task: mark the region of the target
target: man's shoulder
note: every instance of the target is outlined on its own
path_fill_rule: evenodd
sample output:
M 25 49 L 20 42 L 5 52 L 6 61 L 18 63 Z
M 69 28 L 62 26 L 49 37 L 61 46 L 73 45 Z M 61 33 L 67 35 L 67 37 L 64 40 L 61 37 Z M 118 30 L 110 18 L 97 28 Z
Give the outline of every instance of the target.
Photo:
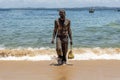
M 71 20 L 66 18 L 65 20 L 71 22 L 69 21 Z
M 66 18 L 65 21 L 69 24 L 71 21 L 70 20 Z

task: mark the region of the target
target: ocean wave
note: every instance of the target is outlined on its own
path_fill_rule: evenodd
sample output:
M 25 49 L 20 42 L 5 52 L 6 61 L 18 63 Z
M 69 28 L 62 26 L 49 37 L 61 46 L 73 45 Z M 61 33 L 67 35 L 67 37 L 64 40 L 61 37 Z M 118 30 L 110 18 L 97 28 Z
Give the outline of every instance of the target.
M 120 54 L 106 54 L 98 55 L 91 53 L 86 53 L 82 54 L 74 54 L 75 58 L 74 56 L 74 59 L 71 60 L 120 60 Z M 5 60 L 9 61 L 7 60 L 12 61 L 35 61 L 48 60 L 57 60 L 57 56 L 55 55 L 37 55 L 32 57 L 30 56 L 25 56 L 19 57 L 11 56 L 5 57 L 1 57 L 0 60 L 4 60 L 7 61 Z
M 5 47 L 2 43 L 0 46 L 0 50 L 6 49 L 5 48 Z
M 46 48 L 42 47 L 44 48 L 35 48 L 19 49 L 6 49 L 0 50 L 0 60 L 28 60 L 32 61 L 47 60 L 52 60 L 57 58 L 56 50 L 53 48 Z M 120 60 L 120 48 L 102 48 L 96 47 L 98 48 L 73 48 L 73 52 L 75 56 L 76 57 L 72 60 L 95 60 L 102 59 L 109 60 L 111 59 Z M 69 49 L 68 53 L 70 51 Z
M 115 28 L 119 28 L 120 24 L 120 21 L 118 19 L 117 21 L 111 22 L 105 25 L 106 26 L 114 27 Z

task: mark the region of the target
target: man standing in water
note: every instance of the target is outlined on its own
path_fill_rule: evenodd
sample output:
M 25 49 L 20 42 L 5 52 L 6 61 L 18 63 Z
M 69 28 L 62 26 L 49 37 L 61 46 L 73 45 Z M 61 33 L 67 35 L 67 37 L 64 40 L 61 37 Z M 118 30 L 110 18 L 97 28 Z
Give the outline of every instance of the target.
M 70 26 L 70 20 L 66 19 L 65 15 L 66 16 L 65 10 L 59 10 L 59 16 L 61 17 L 56 20 L 55 21 L 53 33 L 53 37 L 51 43 L 54 44 L 54 40 L 56 37 L 56 49 L 58 57 L 58 64 L 66 64 L 67 60 L 66 57 L 68 49 L 68 37 L 70 39 L 70 43 L 72 46 L 72 32 Z

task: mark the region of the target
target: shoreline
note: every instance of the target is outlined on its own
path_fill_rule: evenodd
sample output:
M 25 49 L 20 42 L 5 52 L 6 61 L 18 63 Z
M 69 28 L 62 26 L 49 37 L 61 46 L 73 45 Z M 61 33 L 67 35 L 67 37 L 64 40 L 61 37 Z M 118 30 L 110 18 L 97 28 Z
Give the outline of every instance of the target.
M 40 49 L 35 49 L 29 48 L 31 49 L 27 48 L 29 49 L 1 49 L 0 52 L 0 57 L 9 56 L 17 56 L 15 57 L 24 56 L 33 56 L 41 54 L 42 55 L 46 54 L 50 55 L 53 54 L 51 55 L 55 54 L 56 56 L 56 52 L 55 48 L 51 48 L 45 49 L 46 48 Z M 119 54 L 120 52 L 120 48 L 103 48 L 98 47 L 94 48 L 74 48 L 71 50 L 75 53 L 80 54 L 86 53 L 90 53 L 99 54 L 97 55 L 102 54 L 115 54 L 113 53 Z M 70 50 L 69 48 L 68 53 Z

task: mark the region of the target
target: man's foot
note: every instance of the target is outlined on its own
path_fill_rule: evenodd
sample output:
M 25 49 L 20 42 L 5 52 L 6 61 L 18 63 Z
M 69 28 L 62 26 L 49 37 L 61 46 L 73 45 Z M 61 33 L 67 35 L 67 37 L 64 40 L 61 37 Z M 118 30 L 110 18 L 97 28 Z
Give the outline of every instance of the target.
M 62 65 L 63 63 L 62 59 L 60 58 L 59 57 L 57 61 L 59 65 Z
M 66 61 L 62 61 L 63 64 L 67 64 L 67 62 Z

